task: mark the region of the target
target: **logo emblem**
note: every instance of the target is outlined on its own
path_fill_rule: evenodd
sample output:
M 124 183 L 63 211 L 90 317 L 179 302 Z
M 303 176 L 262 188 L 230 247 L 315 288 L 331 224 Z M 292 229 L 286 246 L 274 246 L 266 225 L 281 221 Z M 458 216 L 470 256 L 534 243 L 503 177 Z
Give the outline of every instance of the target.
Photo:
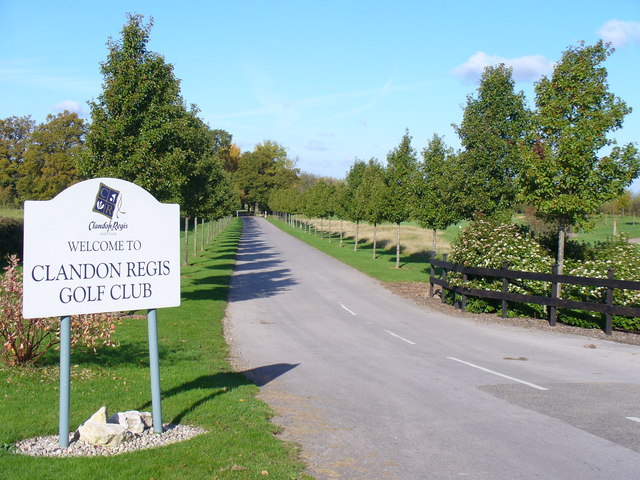
M 99 189 L 94 203 L 93 210 L 94 212 L 99 213 L 111 219 L 116 211 L 116 206 L 120 197 L 120 192 L 102 183 L 100 183 Z

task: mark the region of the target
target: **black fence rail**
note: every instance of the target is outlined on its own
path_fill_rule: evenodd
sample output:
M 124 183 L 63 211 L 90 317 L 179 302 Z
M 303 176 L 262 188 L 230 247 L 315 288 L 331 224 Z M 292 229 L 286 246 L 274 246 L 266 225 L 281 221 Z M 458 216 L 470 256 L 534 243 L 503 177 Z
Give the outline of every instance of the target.
M 610 336 L 612 332 L 612 316 L 617 315 L 631 317 L 640 317 L 640 307 L 613 305 L 613 292 L 617 289 L 640 291 L 640 281 L 614 280 L 614 269 L 609 269 L 607 279 L 561 275 L 557 274 L 557 266 L 554 266 L 551 274 L 509 270 L 508 262 L 504 262 L 502 269 L 467 267 L 447 261 L 447 255 L 444 255 L 443 260 L 432 259 L 430 273 L 430 296 L 434 297 L 434 285 L 439 285 L 443 289 L 453 293 L 455 304 L 457 294 L 461 295 L 461 309 L 466 310 L 467 296 L 502 300 L 502 318 L 506 317 L 509 302 L 537 304 L 548 306 L 549 324 L 555 327 L 558 308 L 564 308 L 602 313 L 604 315 L 605 333 Z M 606 288 L 606 294 L 605 303 L 578 301 L 559 298 L 559 284 L 568 284 Z M 550 296 L 531 295 L 509 292 L 509 283 L 516 280 L 532 280 L 546 282 L 551 285 Z M 470 276 L 498 278 L 502 280 L 502 290 L 500 291 L 464 287 Z M 451 285 L 447 278 L 448 272 L 457 272 L 462 274 L 462 286 Z M 436 267 L 441 268 L 441 277 L 436 277 Z M 444 291 L 441 300 L 445 301 Z

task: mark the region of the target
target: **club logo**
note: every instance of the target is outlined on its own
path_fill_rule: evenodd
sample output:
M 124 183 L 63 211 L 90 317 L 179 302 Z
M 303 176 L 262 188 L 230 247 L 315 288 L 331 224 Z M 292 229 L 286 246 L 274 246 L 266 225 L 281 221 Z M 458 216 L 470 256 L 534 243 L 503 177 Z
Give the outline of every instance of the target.
M 111 219 L 116 212 L 117 204 L 121 197 L 121 195 L 119 191 L 109 187 L 101 182 L 99 188 L 94 204 L 93 209 L 94 212 L 99 213 Z

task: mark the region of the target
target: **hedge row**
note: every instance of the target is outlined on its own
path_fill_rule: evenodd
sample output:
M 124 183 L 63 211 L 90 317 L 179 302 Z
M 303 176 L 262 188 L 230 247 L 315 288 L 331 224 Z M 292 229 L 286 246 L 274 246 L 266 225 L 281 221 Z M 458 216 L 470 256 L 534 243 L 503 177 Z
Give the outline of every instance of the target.
M 23 247 L 23 220 L 19 218 L 0 217 L 0 260 L 3 264 L 7 255 L 16 254 L 20 257 L 22 257 Z

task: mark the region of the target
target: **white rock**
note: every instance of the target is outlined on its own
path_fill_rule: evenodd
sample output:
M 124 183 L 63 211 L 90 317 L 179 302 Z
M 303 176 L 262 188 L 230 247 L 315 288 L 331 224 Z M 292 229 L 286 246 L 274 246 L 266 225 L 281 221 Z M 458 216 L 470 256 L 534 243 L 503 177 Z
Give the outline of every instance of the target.
M 100 423 L 107 423 L 107 407 L 103 406 L 88 419 L 85 423 L 95 422 Z
M 102 445 L 111 447 L 120 445 L 127 438 L 128 434 L 126 427 L 118 424 L 95 422 L 90 422 L 88 421 L 79 427 L 77 432 L 79 440 L 95 445 Z
M 108 420 L 109 423 L 118 424 L 124 427 L 133 434 L 140 434 L 152 426 L 152 415 L 148 412 L 128 411 L 126 412 L 119 412 L 111 416 Z

